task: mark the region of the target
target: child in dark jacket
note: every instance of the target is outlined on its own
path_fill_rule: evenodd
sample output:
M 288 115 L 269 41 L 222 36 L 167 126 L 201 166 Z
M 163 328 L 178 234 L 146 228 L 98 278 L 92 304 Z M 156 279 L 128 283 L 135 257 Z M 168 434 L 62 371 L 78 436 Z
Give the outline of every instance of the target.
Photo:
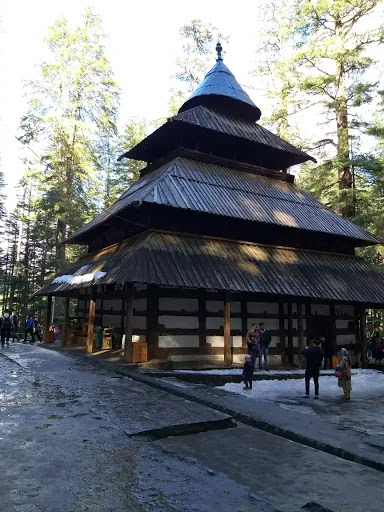
M 243 374 L 245 387 L 242 389 L 247 390 L 253 389 L 252 388 L 252 376 L 254 372 L 254 365 L 252 361 L 252 358 L 250 354 L 245 355 L 245 361 L 243 369 Z

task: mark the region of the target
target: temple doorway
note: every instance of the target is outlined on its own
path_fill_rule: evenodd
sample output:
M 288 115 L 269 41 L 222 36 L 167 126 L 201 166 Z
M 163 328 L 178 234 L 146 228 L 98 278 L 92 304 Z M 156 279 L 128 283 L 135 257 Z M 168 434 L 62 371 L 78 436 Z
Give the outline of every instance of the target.
M 320 339 L 320 337 L 325 337 L 326 340 L 331 340 L 332 336 L 332 320 L 330 316 L 310 316 L 306 321 L 307 341 L 312 337 L 316 339 Z

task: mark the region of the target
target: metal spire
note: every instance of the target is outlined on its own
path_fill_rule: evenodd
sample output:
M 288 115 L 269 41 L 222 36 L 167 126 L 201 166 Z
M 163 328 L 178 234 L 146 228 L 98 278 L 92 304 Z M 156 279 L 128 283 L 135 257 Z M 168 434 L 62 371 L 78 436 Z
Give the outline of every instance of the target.
M 218 42 L 216 46 L 217 55 L 217 59 L 216 59 L 217 61 L 222 60 L 223 60 L 222 55 L 221 57 L 222 50 L 222 46 L 220 42 Z

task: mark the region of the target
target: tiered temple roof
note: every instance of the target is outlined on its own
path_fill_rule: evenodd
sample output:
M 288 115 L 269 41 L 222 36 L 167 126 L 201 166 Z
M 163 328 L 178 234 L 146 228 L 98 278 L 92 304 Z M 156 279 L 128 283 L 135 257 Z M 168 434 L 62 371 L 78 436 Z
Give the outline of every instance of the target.
M 354 239 L 357 245 L 369 245 L 378 241 L 374 236 L 334 213 L 314 197 L 307 193 L 298 189 L 285 175 L 280 175 L 278 179 L 269 175 L 263 175 L 263 169 L 236 169 L 228 166 L 196 160 L 181 156 L 177 156 L 153 171 L 147 173 L 122 195 L 119 200 L 70 237 L 69 241 L 73 243 L 80 242 L 85 235 L 107 223 L 116 222 L 116 216 L 129 216 L 129 208 L 145 207 L 145 203 L 166 206 L 173 209 L 195 211 L 225 217 L 291 228 L 325 233 Z
M 90 246 L 90 253 L 40 290 L 40 294 L 65 294 L 77 288 L 102 285 L 121 286 L 131 282 L 191 288 L 201 288 L 268 295 L 378 304 L 384 302 L 384 271 L 370 266 L 354 256 L 354 247 L 380 243 L 376 237 L 334 213 L 309 194 L 297 188 L 287 168 L 314 158 L 257 124 L 261 113 L 221 60 L 221 46 L 217 46 L 219 58 L 200 86 L 184 104 L 178 114 L 120 158 L 126 157 L 146 161 L 140 178 L 110 207 L 68 238 L 67 243 L 82 243 Z
M 64 277 L 46 285 L 40 290 L 39 294 L 60 293 L 91 286 L 112 285 L 123 286 L 127 281 L 164 286 L 213 289 L 234 292 L 242 292 L 276 296 L 291 296 L 321 300 L 336 300 L 346 302 L 361 302 L 372 305 L 384 303 L 383 271 L 375 268 L 352 256 L 271 246 L 200 236 L 150 231 L 133 237 L 125 241 L 84 257 L 68 268 Z M 89 275 L 88 279 L 80 278 Z

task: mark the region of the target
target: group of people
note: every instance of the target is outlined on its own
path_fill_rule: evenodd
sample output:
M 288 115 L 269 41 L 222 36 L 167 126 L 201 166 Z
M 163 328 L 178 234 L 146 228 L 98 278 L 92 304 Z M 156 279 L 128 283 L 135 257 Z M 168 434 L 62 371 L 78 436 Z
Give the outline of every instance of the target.
M 306 361 L 305 382 L 305 393 L 304 398 L 310 398 L 310 382 L 313 378 L 315 391 L 315 399 L 319 399 L 319 376 L 322 362 L 324 358 L 324 368 L 326 368 L 325 354 L 321 346 L 323 338 L 319 340 L 310 339 L 307 347 L 301 352 Z M 350 395 L 352 387 L 351 376 L 351 370 L 352 362 L 347 349 L 342 348 L 340 352 L 340 358 L 334 374 L 338 379 L 338 386 L 342 388 L 344 393 L 342 399 L 346 401 L 350 401 Z
M 384 341 L 379 331 L 375 331 L 372 335 L 368 340 L 367 347 L 367 353 L 368 357 L 373 357 L 375 360 L 375 362 L 381 362 L 384 358 Z
M 252 379 L 257 358 L 259 359 L 259 369 L 262 370 L 262 359 L 264 358 L 265 369 L 269 372 L 268 365 L 268 350 L 271 340 L 271 333 L 264 328 L 264 324 L 260 323 L 259 328 L 255 322 L 247 333 L 246 337 L 248 348 L 248 353 L 245 357 L 243 370 L 244 390 L 248 390 L 252 389 Z M 305 393 L 304 398 L 309 398 L 310 394 L 310 382 L 313 378 L 315 391 L 315 399 L 319 399 L 319 373 L 324 359 L 323 369 L 332 368 L 332 357 L 333 353 L 331 344 L 323 336 L 318 340 L 310 339 L 306 348 L 301 352 L 306 361 L 305 382 Z M 352 387 L 351 382 L 351 368 L 352 362 L 347 349 L 341 348 L 340 357 L 337 367 L 335 371 L 335 375 L 338 379 L 338 386 L 342 388 L 344 392 L 343 400 L 349 401 Z
M 271 340 L 271 335 L 270 331 L 266 330 L 262 322 L 259 326 L 255 323 L 253 323 L 250 330 L 247 333 L 246 337 L 248 349 L 248 353 L 245 359 L 244 369 L 243 372 L 245 385 L 244 389 L 252 389 L 252 378 L 257 358 L 259 359 L 259 369 L 262 370 L 262 361 L 264 357 L 264 366 L 266 371 L 269 371 L 268 364 L 268 351 Z
M 17 316 L 10 312 L 4 312 L 2 316 L 0 316 L 0 333 L 1 345 L 3 349 L 6 342 L 8 346 L 11 337 L 14 341 L 17 337 L 17 333 L 19 324 Z
M 271 335 L 270 331 L 266 330 L 264 326 L 264 323 L 260 323 L 259 328 L 256 323 L 253 323 L 250 330 L 247 333 L 246 337 L 248 348 L 248 354 L 251 355 L 251 359 L 254 365 L 255 365 L 257 357 L 259 360 L 259 369 L 262 370 L 262 360 L 264 357 L 264 362 L 265 370 L 268 371 L 268 348 L 270 344 L 271 340 Z
M 0 329 L 1 345 L 3 349 L 6 343 L 8 345 L 11 338 L 14 343 L 15 340 L 19 341 L 18 334 L 19 322 L 17 316 L 10 312 L 4 312 L 2 316 L 0 316 Z M 42 341 L 42 329 L 38 318 L 31 314 L 29 314 L 26 319 L 25 328 L 25 333 L 23 343 L 27 343 L 28 334 L 31 338 L 30 343 L 35 343 L 37 337 L 40 342 Z

